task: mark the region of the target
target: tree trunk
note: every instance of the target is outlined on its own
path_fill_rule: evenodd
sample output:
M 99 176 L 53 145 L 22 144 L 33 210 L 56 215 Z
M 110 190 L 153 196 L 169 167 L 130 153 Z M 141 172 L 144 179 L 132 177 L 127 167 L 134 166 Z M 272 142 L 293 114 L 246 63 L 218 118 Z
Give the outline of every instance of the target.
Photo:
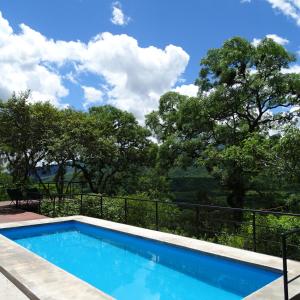
M 64 192 L 64 185 L 65 167 L 65 163 L 63 162 L 59 164 L 57 174 L 56 172 L 55 179 L 56 189 L 59 196 L 59 200 L 61 200 Z
M 240 186 L 238 185 L 232 189 L 232 192 L 228 195 L 227 200 L 228 205 L 233 208 L 244 208 L 244 199 L 246 191 L 244 187 L 242 185 Z M 238 227 L 240 227 L 240 222 L 244 221 L 243 220 L 243 212 L 238 210 L 237 210 L 233 212 L 233 220 L 236 221 L 235 225 L 236 229 Z
M 73 160 L 73 165 L 77 167 L 82 173 L 89 186 L 92 193 L 98 193 L 99 191 L 98 192 L 98 187 L 94 185 L 91 177 L 89 173 L 86 169 L 87 168 L 85 168 L 79 164 L 76 164 Z
M 51 194 L 49 189 L 48 189 L 46 184 L 44 183 L 42 179 L 39 175 L 36 169 L 34 171 L 35 175 L 38 179 L 39 183 L 41 184 L 43 188 L 46 192 L 51 199 Z

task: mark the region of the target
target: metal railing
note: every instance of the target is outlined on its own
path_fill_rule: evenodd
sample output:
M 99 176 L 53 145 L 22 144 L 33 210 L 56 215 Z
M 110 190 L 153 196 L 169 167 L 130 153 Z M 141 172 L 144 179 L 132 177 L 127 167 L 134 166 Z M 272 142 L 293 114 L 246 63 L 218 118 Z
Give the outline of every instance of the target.
M 43 213 L 53 217 L 66 215 L 79 214 L 91 216 L 153 229 L 179 233 L 198 238 L 204 238 L 216 242 L 222 243 L 221 237 L 224 239 L 230 238 L 243 240 L 243 247 L 249 250 L 261 252 L 281 256 L 281 243 L 280 234 L 287 230 L 286 223 L 291 220 L 291 224 L 295 227 L 294 223 L 300 224 L 300 214 L 279 212 L 279 211 L 234 208 L 212 205 L 197 204 L 182 202 L 173 202 L 131 198 L 129 197 L 112 197 L 96 194 L 90 194 L 76 193 L 72 194 L 52 195 L 50 199 L 43 199 L 44 210 Z M 297 249 L 289 253 L 292 258 L 296 259 L 300 259 L 300 245 L 292 241 L 287 244 L 288 249 Z M 283 225 L 279 226 L 282 217 L 286 219 Z M 234 246 L 238 246 L 238 240 Z M 44 204 L 48 202 L 48 206 Z
M 299 235 L 300 231 L 300 228 L 296 228 L 285 232 L 281 234 L 282 244 L 282 250 L 283 270 L 283 274 L 284 294 L 284 299 L 287 300 L 289 299 L 289 295 L 288 284 L 297 279 L 300 275 L 297 276 L 289 280 L 288 281 L 288 276 L 287 257 L 287 238 L 290 236 L 298 233 Z

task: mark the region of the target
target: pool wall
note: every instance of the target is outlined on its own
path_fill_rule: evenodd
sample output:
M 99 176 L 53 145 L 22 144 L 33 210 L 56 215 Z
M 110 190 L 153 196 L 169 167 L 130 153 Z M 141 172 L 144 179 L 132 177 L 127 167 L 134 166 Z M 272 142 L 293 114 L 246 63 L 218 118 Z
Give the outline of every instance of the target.
M 5 237 L 0 234 L 0 271 L 25 293 L 31 299 L 109 299 L 113 299 L 94 287 L 34 254 Z M 1 224 L 0 228 L 7 228 L 67 221 L 76 221 L 101 227 L 173 245 L 207 253 L 274 270 L 282 271 L 282 261 L 280 258 L 207 242 L 166 233 L 141 228 L 82 216 L 73 216 L 64 218 L 48 219 Z M 276 280 L 254 293 L 244 299 L 283 299 L 283 291 L 282 276 Z M 288 264 L 290 279 L 300 274 L 300 262 L 289 261 Z M 289 285 L 290 297 L 296 295 L 300 290 L 300 277 Z

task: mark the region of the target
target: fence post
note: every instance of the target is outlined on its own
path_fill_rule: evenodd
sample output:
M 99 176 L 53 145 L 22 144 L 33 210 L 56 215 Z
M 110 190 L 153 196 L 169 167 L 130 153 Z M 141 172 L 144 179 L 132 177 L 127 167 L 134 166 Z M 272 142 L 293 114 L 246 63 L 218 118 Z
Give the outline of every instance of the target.
M 253 251 L 256 252 L 256 214 L 254 210 L 252 213 L 252 225 L 253 241 Z
M 41 199 L 38 199 L 38 213 L 41 214 Z
M 51 217 L 55 217 L 56 213 L 56 206 L 55 208 L 56 204 L 55 201 L 56 203 L 56 196 L 54 196 L 53 201 L 53 216 Z
M 287 252 L 286 245 L 286 238 L 285 234 L 283 234 L 281 235 L 282 241 L 282 250 L 283 268 L 283 281 L 284 287 L 284 299 L 287 300 L 289 299 L 288 292 L 288 282 L 287 265 L 287 255 L 286 250 Z
M 158 232 L 159 228 L 159 222 L 158 207 L 158 201 L 156 201 L 155 204 L 155 217 L 156 229 Z
M 101 193 L 100 195 L 100 214 L 102 220 L 103 218 L 103 197 Z
M 80 215 L 84 214 L 83 213 L 83 195 L 81 192 L 80 199 Z
M 127 224 L 127 220 L 128 222 L 127 217 L 128 212 L 127 209 L 128 211 L 127 199 L 128 198 L 124 198 L 124 206 L 125 220 L 125 224 Z
M 196 223 L 197 235 L 199 235 L 199 208 L 200 207 L 196 206 Z

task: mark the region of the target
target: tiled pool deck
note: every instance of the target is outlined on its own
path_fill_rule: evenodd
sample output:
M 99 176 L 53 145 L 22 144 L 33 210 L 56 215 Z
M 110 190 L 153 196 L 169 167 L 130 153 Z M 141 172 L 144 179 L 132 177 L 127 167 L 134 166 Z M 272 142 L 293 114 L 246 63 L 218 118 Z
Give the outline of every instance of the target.
M 20 209 L 16 209 L 14 206 L 10 205 L 11 201 L 0 201 L 0 223 L 14 222 L 32 220 L 43 219 L 48 218 L 42 215 L 30 212 L 25 211 Z M 9 300 L 28 300 L 29 298 L 22 292 L 9 280 L 0 272 L 0 299 Z
M 15 222 L 19 221 L 34 220 L 48 218 L 44 216 L 36 213 L 30 212 L 25 211 L 21 209 L 16 209 L 14 206 L 10 205 L 10 201 L 0 201 L 0 223 Z
M 51 299 L 59 300 L 63 299 L 67 300 L 86 299 L 113 299 L 94 287 L 59 268 L 8 239 L 0 235 L 0 271 L 8 278 L 25 294 L 31 299 L 40 299 L 45 300 Z M 74 220 L 142 237 L 161 241 L 165 243 L 171 244 L 209 253 L 273 269 L 282 270 L 282 261 L 280 258 L 239 249 L 175 235 L 102 220 L 81 216 L 68 217 L 52 219 L 45 219 L 19 222 L 0 224 L 0 228 L 5 228 Z M 283 281 L 281 277 L 246 298 L 247 300 L 262 299 L 266 299 L 279 300 L 283 299 Z M 289 279 L 295 278 L 300 272 L 300 262 L 292 261 L 288 261 Z M 300 292 L 300 277 L 289 284 L 290 299 Z

